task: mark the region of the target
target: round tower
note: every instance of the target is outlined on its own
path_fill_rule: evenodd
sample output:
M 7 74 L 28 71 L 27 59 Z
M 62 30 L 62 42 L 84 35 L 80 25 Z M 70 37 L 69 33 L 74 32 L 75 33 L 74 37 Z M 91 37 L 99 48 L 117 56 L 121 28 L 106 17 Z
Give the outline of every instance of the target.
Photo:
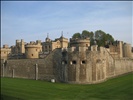
M 42 45 L 36 44 L 27 44 L 25 47 L 26 52 L 25 50 L 26 58 L 39 58 L 39 52 L 43 51 L 42 50 Z
M 79 38 L 75 39 L 70 39 L 70 46 L 73 47 L 89 47 L 90 45 L 90 39 L 89 38 L 81 39 L 77 39 Z
M 126 57 L 132 57 L 131 46 L 131 44 L 124 43 L 123 48 L 123 56 Z

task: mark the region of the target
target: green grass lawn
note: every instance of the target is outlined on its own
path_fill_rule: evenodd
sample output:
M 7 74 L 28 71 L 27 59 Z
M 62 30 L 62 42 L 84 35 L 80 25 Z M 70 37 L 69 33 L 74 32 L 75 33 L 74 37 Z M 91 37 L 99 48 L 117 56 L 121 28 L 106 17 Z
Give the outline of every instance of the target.
M 1 78 L 1 100 L 133 100 L 133 74 L 129 73 L 131 74 L 129 74 L 112 79 L 109 80 L 103 83 L 90 85 L 81 85 L 75 84 L 57 83 L 53 83 L 42 81 L 31 80 L 10 78 Z

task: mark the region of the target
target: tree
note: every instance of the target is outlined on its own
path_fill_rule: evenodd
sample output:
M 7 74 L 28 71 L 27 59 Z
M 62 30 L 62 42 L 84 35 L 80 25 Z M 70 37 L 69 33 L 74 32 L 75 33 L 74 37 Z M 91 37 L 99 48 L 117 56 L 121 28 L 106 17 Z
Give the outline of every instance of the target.
M 98 40 L 102 40 L 102 39 L 106 33 L 101 30 L 97 30 L 95 33 L 95 39 Z
M 77 33 L 73 34 L 72 38 L 81 38 L 81 34 L 80 33 Z
M 105 32 L 101 30 L 97 30 L 95 33 L 95 38 L 97 42 L 97 45 L 100 46 L 105 46 L 105 42 L 107 41 L 112 42 L 114 41 L 114 39 L 110 34 L 106 34 Z
M 113 42 L 114 42 L 114 37 L 113 39 L 112 35 L 108 34 L 106 34 L 106 41 Z
M 93 45 L 94 43 L 94 38 L 93 40 L 94 33 L 92 31 L 90 32 L 86 30 L 83 30 L 82 32 L 82 36 L 85 37 L 89 37 L 90 39 L 90 45 Z
M 82 38 L 89 37 L 90 39 L 90 45 L 94 45 L 94 38 L 96 41 L 98 46 L 104 46 L 107 44 L 104 42 L 114 42 L 114 38 L 112 37 L 113 36 L 108 33 L 103 32 L 105 31 L 99 30 L 95 31 L 95 33 L 91 32 L 93 31 L 90 32 L 86 30 L 84 30 L 83 29 L 82 34 L 78 33 L 73 34 L 72 38 Z
M 83 30 L 82 32 L 82 36 L 86 37 L 93 38 L 94 33 L 92 32 L 86 31 L 88 30 Z

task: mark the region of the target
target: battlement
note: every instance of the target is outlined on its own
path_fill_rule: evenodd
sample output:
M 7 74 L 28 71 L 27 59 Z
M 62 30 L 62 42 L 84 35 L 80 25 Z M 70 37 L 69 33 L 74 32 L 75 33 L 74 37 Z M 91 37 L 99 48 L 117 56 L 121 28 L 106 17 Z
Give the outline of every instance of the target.
M 90 45 L 90 39 L 88 38 L 83 38 L 79 39 L 79 38 L 74 39 L 70 38 L 70 47 L 80 47 L 78 46 L 83 47 L 89 47 Z
M 81 41 L 79 40 L 83 41 L 81 40 L 87 41 L 85 40 L 90 40 L 90 38 L 88 37 L 84 37 L 86 38 L 70 38 L 70 42 L 77 41 Z
M 113 42 L 109 42 L 107 43 L 106 41 L 106 44 L 110 45 L 115 46 L 122 44 L 123 44 L 123 41 L 119 41 L 117 40 Z
M 0 53 L 1 59 L 8 59 L 8 56 L 11 52 L 11 47 L 10 49 L 6 43 L 4 46 L 3 44 L 3 48 L 0 48 Z
M 20 40 L 16 40 L 16 44 L 24 43 L 24 40 L 22 39 Z
M 89 47 L 74 47 L 66 48 L 62 48 L 62 52 L 66 51 L 69 52 L 88 52 L 89 51 L 94 52 L 98 51 L 96 52 L 103 52 L 105 49 L 105 47 L 98 47 L 98 45 L 93 45 Z
M 88 38 L 79 38 L 81 39 L 78 38 L 74 39 L 76 38 L 72 39 L 74 38 L 70 38 L 70 42 L 75 42 L 79 43 L 82 42 L 80 43 L 84 42 L 82 43 L 86 42 L 90 42 L 90 39 Z
M 9 48 L 1 48 L 0 51 L 5 53 L 6 52 L 10 52 L 12 50 Z
M 40 47 L 38 48 L 42 47 L 42 45 L 36 44 L 28 44 L 24 47 L 27 48 L 37 48 Z
M 20 41 L 21 40 L 16 40 L 16 43 L 19 43 Z
M 27 47 L 40 47 L 41 45 L 41 40 L 36 40 L 36 42 L 34 41 L 30 41 L 30 43 L 28 43 L 24 46 Z
M 10 47 L 6 44 L 2 46 L 4 47 L 2 48 L 8 48 Z
M 41 44 L 41 40 L 36 40 L 37 45 L 38 44 Z

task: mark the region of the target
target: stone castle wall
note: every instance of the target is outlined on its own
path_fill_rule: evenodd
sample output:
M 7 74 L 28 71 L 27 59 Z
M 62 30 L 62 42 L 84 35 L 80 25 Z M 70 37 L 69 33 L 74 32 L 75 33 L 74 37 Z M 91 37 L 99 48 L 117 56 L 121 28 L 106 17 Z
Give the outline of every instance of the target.
M 54 78 L 55 80 L 59 76 L 58 73 L 56 69 L 60 69 L 56 67 L 59 66 L 60 62 L 61 62 L 60 59 L 61 58 L 60 51 L 61 50 L 57 49 L 55 50 L 44 59 L 23 59 L 11 60 L 7 60 L 7 64 L 4 67 L 4 76 L 7 77 L 25 78 L 28 79 L 35 79 L 36 77 L 36 69 L 35 64 L 39 65 L 38 66 L 38 79 L 43 80 L 49 80 Z M 3 76 L 3 68 L 1 63 L 1 76 Z M 58 63 L 57 60 L 59 61 Z M 57 57 L 54 57 L 55 56 Z
M 109 78 L 124 74 L 125 73 L 132 72 L 133 70 L 133 59 L 126 58 L 116 59 L 105 49 L 106 48 L 100 47 L 98 50 L 97 46 L 95 46 L 91 48 L 91 51 L 88 50 L 84 48 L 81 49 L 79 46 L 78 50 L 80 51 L 75 50 L 72 48 L 65 52 L 64 51 L 62 65 L 62 69 L 64 73 L 62 73 L 62 81 L 64 78 L 64 82 L 73 83 L 90 84 L 96 83 L 104 81 Z
M 123 59 L 115 59 L 115 76 L 122 75 L 120 74 L 131 72 L 133 71 L 133 59 L 125 58 L 121 58 Z
M 82 48 L 77 49 L 80 51 L 70 51 L 65 53 L 60 50 L 62 49 L 56 49 L 52 52 L 44 59 L 23 59 L 11 60 L 7 60 L 7 62 L 4 67 L 4 77 L 14 77 L 18 78 L 37 79 L 35 78 L 42 80 L 48 80 L 55 79 L 56 81 L 60 81 L 69 83 L 73 83 L 90 84 L 102 82 L 109 78 L 117 76 L 125 73 L 132 72 L 133 70 L 133 59 L 126 58 L 118 59 L 114 59 L 105 48 L 100 47 L 100 49 L 95 51 L 84 51 L 87 49 L 85 48 L 80 49 Z M 4 63 L 1 63 L 1 75 L 3 75 L 3 69 L 2 64 Z M 38 71 L 36 69 L 35 64 L 39 65 L 38 66 Z M 38 73 L 36 76 L 37 71 Z M 4 60 L 0 61 L 3 62 L 3 61 Z

